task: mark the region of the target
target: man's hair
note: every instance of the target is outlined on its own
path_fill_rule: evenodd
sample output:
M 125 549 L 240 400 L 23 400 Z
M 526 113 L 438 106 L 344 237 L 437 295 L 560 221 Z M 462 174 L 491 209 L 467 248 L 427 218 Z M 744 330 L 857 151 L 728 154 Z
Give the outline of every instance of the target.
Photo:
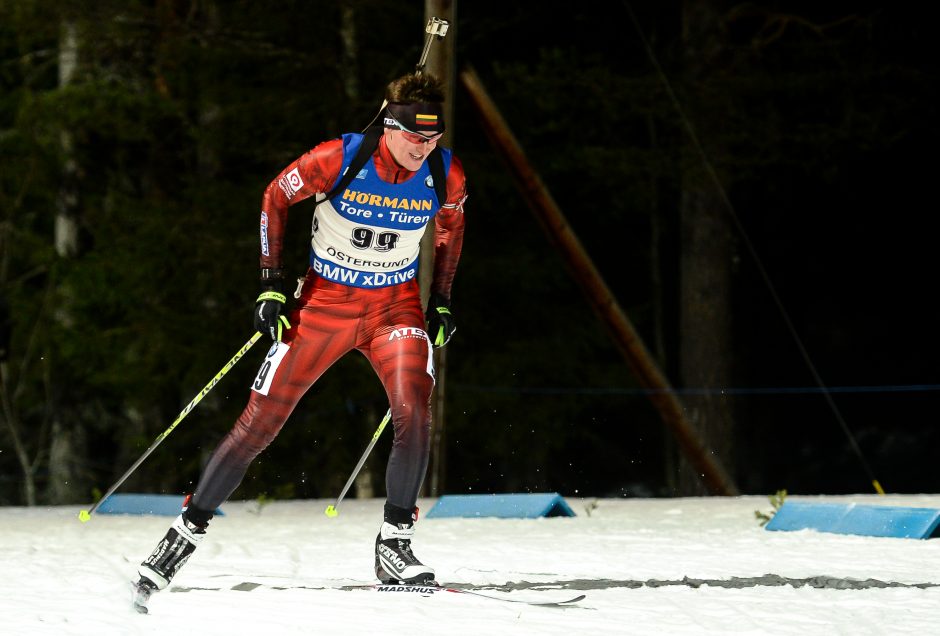
M 386 88 L 385 99 L 391 103 L 400 103 L 404 104 L 421 102 L 434 103 L 444 102 L 445 98 L 442 82 L 432 75 L 425 72 L 417 74 L 408 74 L 390 82 Z

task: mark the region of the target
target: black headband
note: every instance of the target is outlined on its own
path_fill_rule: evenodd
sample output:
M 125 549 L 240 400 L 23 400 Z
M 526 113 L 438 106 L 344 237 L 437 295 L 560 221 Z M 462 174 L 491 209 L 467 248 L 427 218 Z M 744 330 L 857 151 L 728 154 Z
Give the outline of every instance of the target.
M 393 118 L 409 131 L 434 135 L 444 132 L 445 128 L 443 104 L 434 102 L 400 103 L 392 102 L 386 108 L 387 114 Z M 394 127 L 394 123 L 386 118 L 385 125 Z

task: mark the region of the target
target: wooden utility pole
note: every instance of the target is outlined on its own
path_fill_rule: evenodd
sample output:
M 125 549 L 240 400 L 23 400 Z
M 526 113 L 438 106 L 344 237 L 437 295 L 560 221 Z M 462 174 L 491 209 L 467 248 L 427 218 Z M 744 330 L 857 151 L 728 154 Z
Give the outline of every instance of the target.
M 708 448 L 685 417 L 683 406 L 596 268 L 541 179 L 529 163 L 525 154 L 473 69 L 468 68 L 460 73 L 461 84 L 468 92 L 486 133 L 495 148 L 504 158 L 526 201 L 542 226 L 549 240 L 563 257 L 595 312 L 607 327 L 616 345 L 632 369 L 641 386 L 649 390 L 649 396 L 667 428 L 673 433 L 684 455 L 711 494 L 722 495 L 738 495 L 738 490 L 718 459 Z
M 694 118 L 695 137 L 687 134 L 681 152 L 681 183 L 679 235 L 681 247 L 679 261 L 679 318 L 678 377 L 684 386 L 729 386 L 732 375 L 731 357 L 724 354 L 732 349 L 733 335 L 731 301 L 734 255 L 733 222 L 725 207 L 720 188 L 715 187 L 714 177 L 726 182 L 720 163 L 701 162 L 696 137 L 703 140 L 713 156 L 725 156 L 729 151 L 725 137 L 716 131 L 722 128 L 713 124 L 726 116 L 729 100 L 699 99 L 687 115 Z M 727 0 L 685 0 L 682 4 L 682 46 L 686 56 L 684 68 L 690 90 L 711 86 L 723 76 L 726 30 L 721 26 L 729 6 Z M 735 464 L 735 423 L 733 398 L 723 393 L 709 392 L 684 398 L 690 420 L 700 434 L 732 470 Z M 677 477 L 679 493 L 686 496 L 701 495 L 701 486 L 688 462 L 680 462 Z
M 456 33 L 456 0 L 425 0 L 425 22 L 436 17 L 449 23 L 446 37 L 436 42 L 430 49 L 426 63 L 425 71 L 443 81 L 445 88 L 444 116 L 446 129 L 440 145 L 452 148 L 454 136 L 453 102 L 455 93 L 455 61 L 454 57 Z M 446 416 L 445 407 L 446 383 L 446 347 L 435 351 L 436 382 L 432 401 L 431 459 L 425 489 L 430 497 L 439 497 L 444 487 L 444 477 L 446 466 L 446 452 L 444 441 Z M 427 302 L 433 275 L 434 259 L 433 240 L 435 227 L 432 221 L 427 227 L 421 246 L 419 280 L 423 303 Z

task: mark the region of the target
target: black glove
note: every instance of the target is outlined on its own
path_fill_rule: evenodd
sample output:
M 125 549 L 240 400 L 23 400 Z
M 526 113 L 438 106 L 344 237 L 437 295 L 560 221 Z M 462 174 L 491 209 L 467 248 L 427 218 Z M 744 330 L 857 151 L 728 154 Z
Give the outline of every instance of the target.
M 270 336 L 272 340 L 280 343 L 284 327 L 290 330 L 291 326 L 286 316 L 281 315 L 286 302 L 286 297 L 281 291 L 280 281 L 263 281 L 262 287 L 263 291 L 258 297 L 254 311 L 254 324 L 255 330 Z
M 448 343 L 456 329 L 455 321 L 449 309 L 450 301 L 443 296 L 437 293 L 432 293 L 428 302 L 428 307 L 426 315 L 428 336 L 435 347 L 442 347 Z

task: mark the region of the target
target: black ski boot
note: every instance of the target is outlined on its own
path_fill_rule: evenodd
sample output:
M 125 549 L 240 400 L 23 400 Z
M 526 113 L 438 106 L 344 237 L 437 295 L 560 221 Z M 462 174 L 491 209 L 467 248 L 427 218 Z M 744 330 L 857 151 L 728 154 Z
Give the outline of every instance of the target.
M 164 589 L 193 553 L 200 541 L 204 538 L 209 520 L 213 517 L 211 513 L 188 505 L 174 522 L 148 558 L 143 561 L 138 568 L 139 580 L 134 585 L 134 606 L 140 613 L 147 613 L 146 604 L 153 592 Z
M 414 526 L 417 511 L 410 511 L 385 503 L 385 520 L 376 538 L 375 569 L 377 578 L 384 584 L 431 585 L 435 585 L 435 573 L 433 569 L 421 563 L 414 555 L 411 548 L 411 539 L 415 533 Z

